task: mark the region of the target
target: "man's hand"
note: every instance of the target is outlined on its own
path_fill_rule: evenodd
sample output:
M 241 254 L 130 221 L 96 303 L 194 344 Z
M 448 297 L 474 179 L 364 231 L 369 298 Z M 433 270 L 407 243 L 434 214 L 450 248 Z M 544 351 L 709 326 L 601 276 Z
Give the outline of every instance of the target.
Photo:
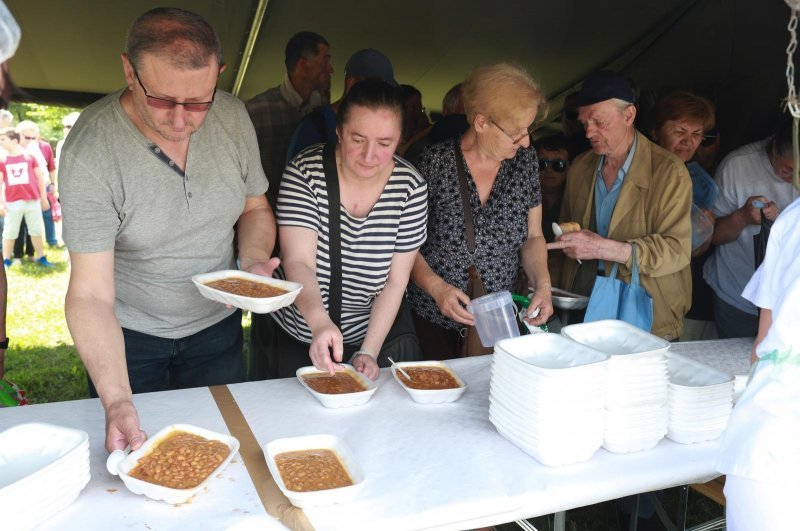
M 280 258 L 274 257 L 266 262 L 256 262 L 248 264 L 242 263 L 242 270 L 255 274 L 267 277 L 272 277 L 273 272 L 280 265 Z
M 376 380 L 379 376 L 380 370 L 376 361 L 372 356 L 366 353 L 359 353 L 352 358 L 352 364 L 355 370 L 363 374 L 372 381 Z
M 338 363 L 342 363 L 343 351 L 343 337 L 340 331 L 329 319 L 328 322 L 312 331 L 312 340 L 309 351 L 310 358 L 314 366 L 319 370 L 327 372 L 331 375 L 334 375 Z
M 573 259 L 604 259 L 602 249 L 607 240 L 595 233 L 586 229 L 576 232 L 572 232 L 566 233 L 557 238 L 555 242 L 547 244 L 547 250 L 562 249 L 564 254 Z
M 763 210 L 765 216 L 770 220 L 774 220 L 777 216 L 779 212 L 776 203 L 763 196 L 750 196 L 739 209 L 739 214 L 747 225 L 759 225 L 761 222 L 761 210 Z
M 106 450 L 110 453 L 118 449 L 123 450 L 130 444 L 131 450 L 136 450 L 144 443 L 147 438 L 145 432 L 141 430 L 137 411 L 131 400 L 125 400 L 109 405 L 105 412 L 106 420 Z
M 432 296 L 441 312 L 444 316 L 448 317 L 459 323 L 469 326 L 475 326 L 475 321 L 473 316 L 465 307 L 470 301 L 469 296 L 456 287 L 446 282 L 442 281 L 440 285 L 432 291 Z

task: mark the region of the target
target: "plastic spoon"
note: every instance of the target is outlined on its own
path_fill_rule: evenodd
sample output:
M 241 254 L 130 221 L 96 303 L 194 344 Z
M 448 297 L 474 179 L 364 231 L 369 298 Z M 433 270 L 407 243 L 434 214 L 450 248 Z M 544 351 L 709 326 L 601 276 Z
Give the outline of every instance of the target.
M 412 379 L 409 374 L 405 371 L 390 357 L 386 358 L 389 360 L 393 367 L 394 367 L 401 373 L 410 381 L 412 380 Z

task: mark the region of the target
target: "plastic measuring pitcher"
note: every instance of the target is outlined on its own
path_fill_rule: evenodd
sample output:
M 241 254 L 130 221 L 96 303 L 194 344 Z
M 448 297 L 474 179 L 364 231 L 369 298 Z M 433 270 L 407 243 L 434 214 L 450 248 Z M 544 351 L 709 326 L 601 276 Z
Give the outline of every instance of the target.
M 477 332 L 484 347 L 493 347 L 498 340 L 519 336 L 519 331 L 516 319 L 516 311 L 510 291 L 501 291 L 473 299 L 467 306 L 468 311 L 475 317 Z

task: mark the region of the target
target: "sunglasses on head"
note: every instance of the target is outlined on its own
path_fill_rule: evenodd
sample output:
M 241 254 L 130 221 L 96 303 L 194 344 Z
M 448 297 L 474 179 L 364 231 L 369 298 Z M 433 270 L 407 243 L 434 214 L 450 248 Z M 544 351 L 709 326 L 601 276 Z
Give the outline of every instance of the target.
M 539 163 L 540 169 L 544 169 L 551 168 L 555 171 L 560 173 L 565 171 L 568 165 L 568 161 L 561 159 L 539 159 Z

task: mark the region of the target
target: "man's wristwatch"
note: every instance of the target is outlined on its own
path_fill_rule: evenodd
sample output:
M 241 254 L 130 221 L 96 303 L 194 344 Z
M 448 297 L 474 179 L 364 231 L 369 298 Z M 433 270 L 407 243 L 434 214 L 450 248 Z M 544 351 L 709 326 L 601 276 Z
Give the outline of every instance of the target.
M 9 344 L 9 338 L 7 337 L 1 341 L 0 342 L 0 349 L 4 350 L 8 348 Z

